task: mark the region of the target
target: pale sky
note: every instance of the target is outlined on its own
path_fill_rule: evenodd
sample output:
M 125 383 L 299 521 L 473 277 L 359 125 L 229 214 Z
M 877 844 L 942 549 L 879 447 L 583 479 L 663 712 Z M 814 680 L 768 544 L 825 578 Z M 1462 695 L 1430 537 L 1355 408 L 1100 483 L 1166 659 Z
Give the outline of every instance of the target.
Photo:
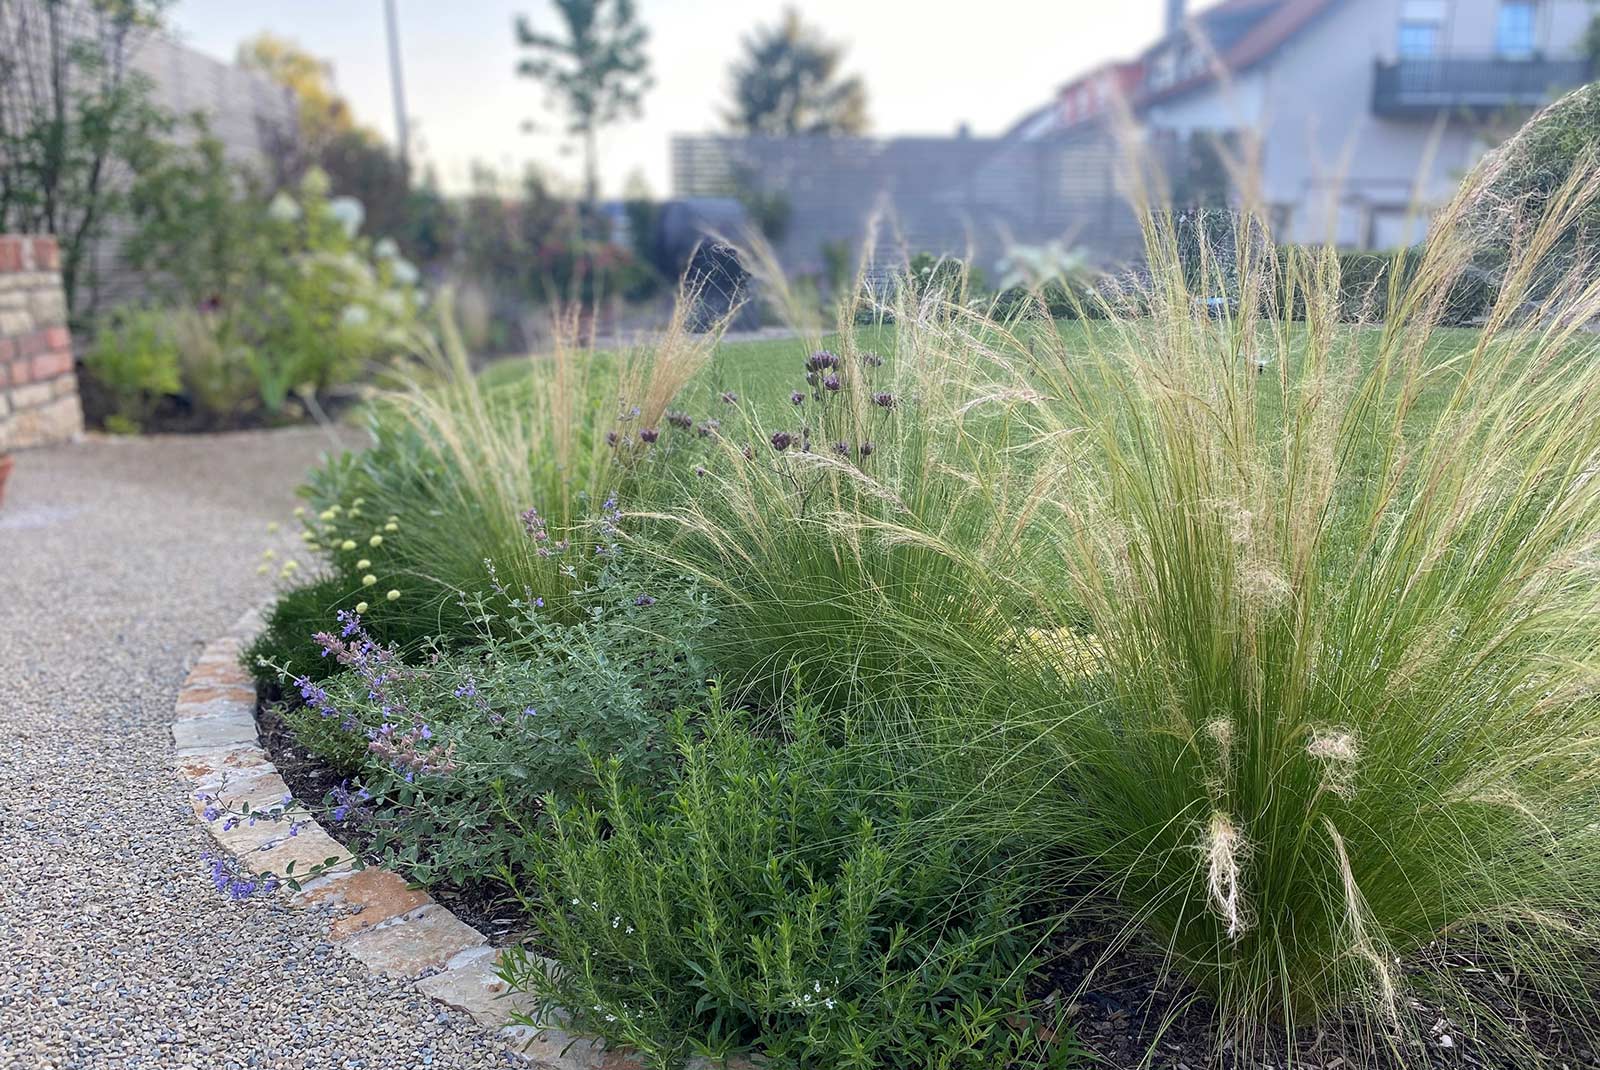
M 849 46 L 847 68 L 864 76 L 876 134 L 951 134 L 965 121 L 976 135 L 997 135 L 1025 112 L 1049 99 L 1058 85 L 1101 60 L 1131 55 L 1155 38 L 1161 24 L 1164 0 L 984 0 L 808 0 L 800 5 L 806 20 Z M 538 85 L 514 75 L 513 16 L 523 11 L 547 27 L 554 17 L 549 0 L 399 0 L 407 101 L 415 143 L 449 188 L 462 188 L 474 159 L 517 173 L 528 160 L 575 182 L 580 166 L 557 135 L 522 133 L 523 120 L 531 118 L 553 131 L 560 128 Z M 630 173 L 641 172 L 657 196 L 670 194 L 669 136 L 716 131 L 727 99 L 728 67 L 749 29 L 776 20 L 786 0 L 637 0 L 652 35 L 650 49 L 657 85 L 646 99 L 643 118 L 611 129 L 602 142 L 602 176 L 608 194 L 618 194 Z M 179 38 L 198 50 L 230 61 L 240 40 L 264 28 L 287 37 L 333 63 L 338 87 L 351 102 L 358 119 L 392 137 L 394 128 L 381 0 L 178 0 L 169 16 Z

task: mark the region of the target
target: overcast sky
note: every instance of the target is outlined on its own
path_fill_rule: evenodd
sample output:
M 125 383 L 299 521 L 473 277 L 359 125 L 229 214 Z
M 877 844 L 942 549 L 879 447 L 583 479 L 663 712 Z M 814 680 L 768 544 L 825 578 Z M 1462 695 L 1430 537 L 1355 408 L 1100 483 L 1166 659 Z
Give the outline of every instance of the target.
M 964 121 L 978 135 L 999 133 L 1026 111 L 1048 99 L 1059 84 L 1100 60 L 1132 54 L 1155 37 L 1162 19 L 1163 0 L 984 0 L 807 0 L 801 6 L 808 21 L 849 45 L 848 66 L 866 79 L 874 133 L 951 133 Z M 514 75 L 513 17 L 520 11 L 549 27 L 553 14 L 549 0 L 399 0 L 406 91 L 420 157 L 433 164 L 446 186 L 460 188 L 474 159 L 516 172 L 528 160 L 575 181 L 579 165 L 555 133 L 522 133 L 525 119 L 557 128 L 539 87 Z M 777 19 L 785 0 L 637 0 L 650 31 L 656 87 L 646 99 L 643 118 L 612 129 L 602 142 L 602 177 L 608 193 L 618 193 L 631 172 L 641 172 L 656 195 L 670 194 L 668 143 L 671 134 L 715 131 L 727 96 L 727 70 L 745 32 Z M 393 137 L 393 123 L 381 0 L 178 0 L 170 16 L 180 39 L 203 52 L 231 60 L 239 40 L 265 29 L 290 38 L 334 64 L 337 83 L 361 121 Z

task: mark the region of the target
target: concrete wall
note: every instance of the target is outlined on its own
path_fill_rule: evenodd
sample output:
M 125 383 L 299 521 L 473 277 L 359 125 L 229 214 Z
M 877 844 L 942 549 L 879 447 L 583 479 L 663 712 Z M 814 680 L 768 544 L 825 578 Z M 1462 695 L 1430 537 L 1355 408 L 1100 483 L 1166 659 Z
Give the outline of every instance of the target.
M 0 452 L 67 440 L 82 430 L 83 421 L 74 366 L 71 337 L 66 324 L 66 306 L 60 278 L 58 249 L 54 237 L 0 235 Z

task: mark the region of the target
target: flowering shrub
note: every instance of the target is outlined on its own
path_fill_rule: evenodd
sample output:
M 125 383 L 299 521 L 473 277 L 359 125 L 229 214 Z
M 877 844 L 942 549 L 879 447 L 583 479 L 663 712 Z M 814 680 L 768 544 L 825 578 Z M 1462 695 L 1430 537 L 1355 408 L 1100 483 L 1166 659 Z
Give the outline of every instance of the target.
M 938 801 L 903 788 L 886 752 L 853 737 L 833 744 L 813 711 L 802 703 L 783 718 L 784 742 L 764 738 L 714 698 L 701 729 L 677 723 L 671 740 L 682 761 L 663 790 L 639 783 L 616 757 L 594 764 L 602 789 L 579 802 L 552 802 L 548 835 L 531 843 L 533 864 L 516 886 L 560 968 L 515 951 L 502 968 L 511 984 L 536 996 L 546 1013 L 565 1008 L 577 1029 L 636 1047 L 666 1065 L 696 1051 L 717 1056 L 754 1048 L 783 1065 L 854 1068 L 996 1067 L 1026 1043 L 1007 1019 L 1019 1013 L 1029 945 L 1019 934 L 1015 887 L 980 876 L 990 870 L 980 844 L 945 838 L 931 851 L 922 842 L 922 827 Z
M 123 430 L 148 419 L 162 402 L 162 417 L 191 427 L 276 420 L 293 397 L 314 410 L 334 388 L 373 378 L 379 369 L 414 348 L 412 334 L 425 303 L 417 271 L 389 240 L 374 242 L 361 235 L 362 209 L 352 198 L 330 198 L 327 176 L 313 169 L 296 188 L 267 199 L 256 183 L 235 175 L 218 143 L 203 132 L 192 147 L 168 146 L 143 170 L 131 198 L 135 229 L 125 250 L 134 268 L 149 273 L 160 299 L 149 311 L 144 333 L 131 336 L 126 322 L 113 322 L 85 360 L 92 382 L 88 400 Z M 130 359 L 118 351 L 129 346 L 159 354 L 166 375 L 129 377 Z
M 340 611 L 337 629 L 317 634 L 316 642 L 337 673 L 319 681 L 304 673 L 292 677 L 288 720 L 301 744 L 353 779 L 332 801 L 340 819 L 360 818 L 367 827 L 367 848 L 420 881 L 465 884 L 523 871 L 545 795 L 570 797 L 592 786 L 591 760 L 613 758 L 635 779 L 660 777 L 668 760 L 663 736 L 676 708 L 698 701 L 707 673 L 699 652 L 700 636 L 712 622 L 704 599 L 690 587 L 657 583 L 641 570 L 618 564 L 580 594 L 583 616 L 570 625 L 554 618 L 538 596 L 509 595 L 502 615 L 477 598 L 470 607 L 478 638 L 452 649 L 433 641 L 408 658 L 371 638 L 355 612 Z

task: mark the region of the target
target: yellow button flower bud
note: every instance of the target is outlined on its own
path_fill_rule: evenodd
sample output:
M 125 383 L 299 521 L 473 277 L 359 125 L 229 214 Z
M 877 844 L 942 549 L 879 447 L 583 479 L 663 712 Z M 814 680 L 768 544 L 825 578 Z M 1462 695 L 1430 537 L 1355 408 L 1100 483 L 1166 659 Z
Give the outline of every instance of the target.
M 375 585 L 377 581 L 377 577 L 371 574 L 367 574 L 362 577 L 362 585 L 365 587 L 369 587 Z
M 346 539 L 340 544 L 340 548 L 345 551 L 355 550 L 356 544 L 354 540 Z
M 375 548 L 381 545 L 383 541 L 382 535 L 378 534 L 374 534 L 368 541 L 368 545 Z
M 365 571 L 371 567 L 371 562 L 369 559 L 363 558 L 356 563 L 356 568 Z
M 363 601 L 356 604 L 355 609 L 356 613 L 361 614 L 365 614 L 368 610 L 369 606 L 367 602 Z
M 398 600 L 402 593 L 397 589 L 392 589 L 387 592 L 386 596 L 387 600 L 392 602 Z

